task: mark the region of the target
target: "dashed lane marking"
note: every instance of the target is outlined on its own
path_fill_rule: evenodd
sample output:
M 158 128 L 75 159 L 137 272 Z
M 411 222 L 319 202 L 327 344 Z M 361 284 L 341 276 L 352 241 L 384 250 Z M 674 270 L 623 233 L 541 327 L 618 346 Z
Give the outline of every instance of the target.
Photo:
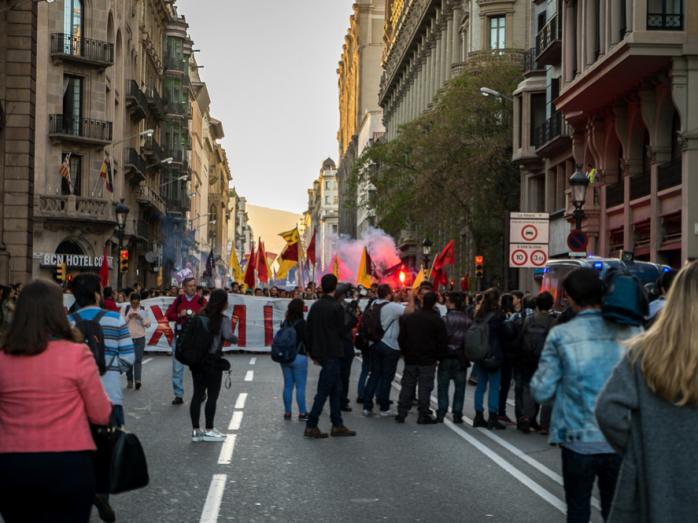
M 215 523 L 217 522 L 223 495 L 227 479 L 227 474 L 215 474 L 212 478 L 200 521 L 200 523 Z
M 232 458 L 236 441 L 236 435 L 232 434 L 227 434 L 219 455 L 218 464 L 221 465 L 227 465 L 231 463 Z
M 238 431 L 240 428 L 244 413 L 241 411 L 234 411 L 228 429 L 230 431 Z
M 254 371 L 250 370 L 246 373 L 244 380 L 244 381 L 249 382 L 253 381 L 254 377 Z
M 250 360 L 249 364 L 251 365 L 255 365 L 256 363 L 257 358 L 256 357 L 252 357 Z
M 248 395 L 247 393 L 240 393 L 236 401 L 234 408 L 237 409 L 244 409 Z

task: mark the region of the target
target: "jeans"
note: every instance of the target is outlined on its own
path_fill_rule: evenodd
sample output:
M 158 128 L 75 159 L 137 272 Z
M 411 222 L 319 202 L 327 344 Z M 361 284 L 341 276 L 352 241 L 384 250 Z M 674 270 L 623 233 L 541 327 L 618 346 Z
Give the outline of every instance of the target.
M 418 410 L 420 417 L 430 415 L 430 397 L 434 387 L 434 383 L 435 365 L 429 365 L 425 366 L 417 365 L 406 365 L 404 366 L 398 405 L 398 414 L 403 417 L 407 415 L 412 405 L 414 399 L 416 386 L 418 386 Z
M 183 398 L 184 394 L 184 365 L 177 360 L 175 356 L 176 338 L 173 342 L 172 363 L 172 384 L 174 393 L 176 397 Z
M 498 414 L 504 416 L 506 415 L 508 394 L 510 390 L 513 374 L 513 369 L 510 358 L 506 355 L 500 370 L 500 387 L 498 407 Z
M 298 354 L 293 362 L 289 364 L 281 366 L 284 380 L 284 385 L 283 398 L 285 413 L 292 413 L 292 400 L 294 385 L 296 392 L 296 399 L 300 414 L 307 414 L 305 393 L 308 370 L 308 358 L 304 355 Z
M 205 393 L 207 397 L 205 408 L 205 428 L 209 430 L 214 428 L 214 422 L 217 400 L 220 392 L 222 381 L 222 371 L 206 366 L 191 369 L 193 381 L 193 394 L 190 406 L 190 415 L 193 429 L 199 429 L 200 425 L 200 418 L 201 404 Z
M 517 367 L 514 371 L 515 377 L 515 411 L 516 419 L 527 418 L 531 421 L 535 420 L 540 406 L 534 401 L 530 388 L 530 383 L 536 369 L 524 368 Z
M 79 452 L 31 453 L 5 453 L 0 455 L 0 512 L 6 523 L 45 522 L 60 523 L 89 523 L 95 493 L 95 475 L 94 452 Z
M 330 403 L 330 415 L 332 426 L 343 426 L 343 421 L 341 415 L 341 397 L 342 393 L 341 374 L 341 365 L 340 358 L 329 358 L 321 361 L 321 368 L 317 387 L 317 391 L 311 411 L 309 414 L 306 426 L 308 428 L 317 428 L 320 415 L 328 398 Z
M 348 406 L 350 402 L 349 399 L 349 387 L 352 365 L 354 357 L 354 348 L 352 342 L 344 342 L 348 344 L 345 348 L 345 354 L 341 361 L 341 370 L 342 392 L 341 402 L 343 406 Z
M 454 381 L 455 389 L 453 396 L 452 411 L 454 416 L 462 416 L 465 396 L 466 384 L 466 375 L 467 369 L 461 362 L 456 359 L 444 359 L 439 362 L 437 377 L 438 379 L 438 414 L 444 416 L 448 412 L 449 402 L 449 390 L 451 381 Z
M 125 418 L 123 405 L 112 405 L 112 411 L 110 419 L 110 423 L 114 426 L 119 427 L 125 427 Z
M 481 368 L 479 364 L 475 364 L 475 370 L 478 382 L 475 393 L 475 408 L 476 412 L 484 412 L 483 404 L 485 389 L 488 388 L 488 410 L 490 415 L 496 416 L 498 412 L 500 383 L 501 373 L 500 369 L 493 372 L 488 372 Z
M 371 349 L 370 375 L 364 393 L 364 409 L 370 411 L 373 409 L 373 399 L 375 395 L 381 411 L 389 411 L 389 399 L 391 383 L 395 376 L 400 355 L 400 352 L 389 347 L 381 342 L 377 342 Z
M 567 523 L 588 523 L 591 515 L 590 503 L 595 479 L 597 478 L 601 501 L 602 516 L 606 521 L 610 511 L 622 458 L 616 454 L 596 454 L 584 455 L 562 447 L 562 468 L 565 494 L 567 506 Z
M 134 381 L 134 372 L 135 374 L 135 382 L 141 382 L 142 372 L 142 363 L 146 341 L 145 337 L 133 338 L 133 342 L 135 354 L 134 364 L 127 371 L 127 379 L 130 383 Z
M 357 392 L 357 397 L 363 399 L 366 385 L 369 374 L 370 358 L 369 351 L 362 351 L 362 361 L 360 374 L 358 379 Z

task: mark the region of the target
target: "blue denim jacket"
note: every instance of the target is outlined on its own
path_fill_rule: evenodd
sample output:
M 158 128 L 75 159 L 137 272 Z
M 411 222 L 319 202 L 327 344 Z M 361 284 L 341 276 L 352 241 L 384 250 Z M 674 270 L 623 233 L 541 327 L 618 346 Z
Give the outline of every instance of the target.
M 584 443 L 606 442 L 597 424 L 594 412 L 597 398 L 606 382 L 625 353 L 621 342 L 641 332 L 639 328 L 621 326 L 604 320 L 599 310 L 587 310 L 580 313 L 571 321 L 553 328 L 547 337 L 537 370 L 530 383 L 532 395 L 540 403 L 553 403 L 549 442 L 559 444 L 580 442 Z

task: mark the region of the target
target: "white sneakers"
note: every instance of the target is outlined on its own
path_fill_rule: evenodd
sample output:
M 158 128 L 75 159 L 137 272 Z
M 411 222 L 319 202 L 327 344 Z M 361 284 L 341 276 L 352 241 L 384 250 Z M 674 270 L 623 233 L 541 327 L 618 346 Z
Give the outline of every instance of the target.
M 222 442 L 226 440 L 226 435 L 215 429 L 205 430 L 194 429 L 192 433 L 192 442 Z
M 396 413 L 391 410 L 388 410 L 386 411 L 380 411 L 379 414 L 382 417 L 394 417 Z

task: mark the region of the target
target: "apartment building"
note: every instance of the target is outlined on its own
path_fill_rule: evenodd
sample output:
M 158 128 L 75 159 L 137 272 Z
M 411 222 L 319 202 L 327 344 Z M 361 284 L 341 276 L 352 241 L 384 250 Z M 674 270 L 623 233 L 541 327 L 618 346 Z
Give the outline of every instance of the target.
M 333 255 L 336 241 L 338 237 L 339 223 L 339 215 L 338 210 L 339 204 L 337 182 L 336 178 L 337 168 L 335 163 L 330 157 L 323 162 L 319 176 L 313 183 L 313 187 L 308 190 L 308 209 L 305 214 L 308 225 L 306 233 L 307 246 L 314 233 L 316 237 L 316 262 L 321 269 L 327 267 Z

